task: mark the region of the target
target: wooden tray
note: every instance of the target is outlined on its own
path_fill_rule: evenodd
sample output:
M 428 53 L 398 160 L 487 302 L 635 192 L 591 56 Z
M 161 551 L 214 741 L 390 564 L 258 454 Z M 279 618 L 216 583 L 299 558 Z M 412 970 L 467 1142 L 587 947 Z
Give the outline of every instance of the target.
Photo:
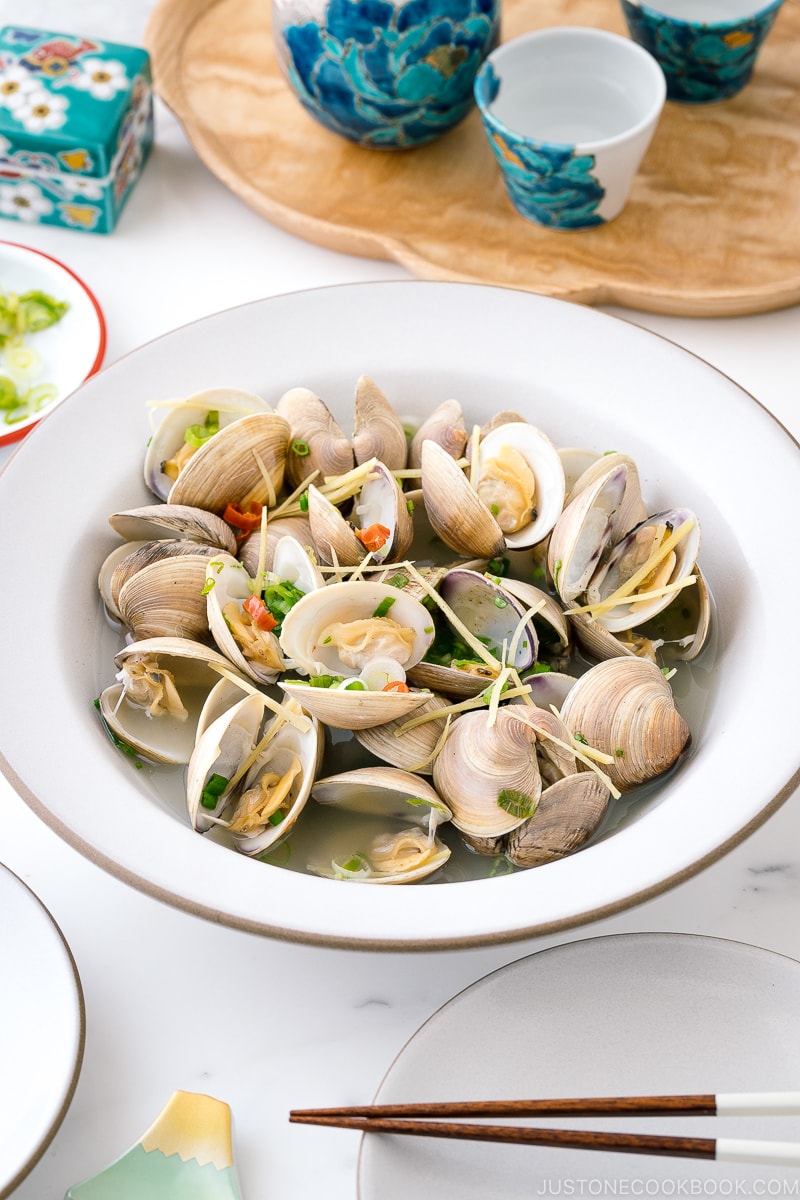
M 361 148 L 327 131 L 306 114 L 280 74 L 272 44 L 268 0 L 159 0 L 145 35 L 153 62 L 156 90 L 182 123 L 197 153 L 214 173 L 260 215 L 300 237 L 339 251 L 398 261 L 418 277 L 502 284 L 580 302 L 617 304 L 646 311 L 690 316 L 743 314 L 776 309 L 800 301 L 800 0 L 786 0 L 761 54 L 753 80 L 739 96 L 717 105 L 696 107 L 667 104 L 625 211 L 608 225 L 578 232 L 559 232 L 534 226 L 518 215 L 507 198 L 477 113 L 430 146 L 395 153 Z M 581 23 L 625 33 L 617 0 L 504 0 L 503 36 L 506 40 L 534 27 Z

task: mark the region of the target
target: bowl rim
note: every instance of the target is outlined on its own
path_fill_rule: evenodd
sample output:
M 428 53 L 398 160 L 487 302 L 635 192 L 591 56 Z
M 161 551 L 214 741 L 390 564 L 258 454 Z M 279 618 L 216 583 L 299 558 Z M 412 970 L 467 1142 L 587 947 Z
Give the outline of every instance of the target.
M 283 940 L 353 949 L 430 950 L 498 944 L 575 927 L 630 908 L 690 878 L 743 841 L 787 799 L 800 781 L 797 747 L 780 738 L 766 762 L 738 762 L 723 804 L 715 794 L 721 783 L 708 772 L 724 763 L 745 726 L 738 689 L 716 690 L 713 711 L 714 754 L 693 755 L 670 784 L 669 799 L 602 842 L 552 865 L 491 880 L 495 904 L 485 905 L 487 880 L 412 889 L 371 888 L 369 905 L 346 885 L 253 862 L 202 839 L 192 843 L 190 872 L 180 860 L 194 832 L 154 803 L 153 793 L 123 773 L 119 754 L 99 733 L 75 668 L 89 672 L 80 641 L 96 636 L 98 602 L 92 579 L 75 586 L 75 563 L 65 546 L 51 578 L 57 588 L 62 572 L 72 589 L 72 604 L 93 596 L 91 613 L 79 607 L 70 650 L 61 644 L 67 614 L 51 630 L 45 621 L 43 654 L 58 649 L 49 685 L 69 699 L 70 722 L 52 724 L 50 757 L 29 753 L 34 744 L 24 705 L 1 735 L 0 768 L 39 817 L 87 858 L 146 894 L 217 923 Z M 564 374 L 570 397 L 579 383 L 589 388 L 575 397 L 569 420 L 595 413 L 605 374 L 613 375 L 618 421 L 641 412 L 640 354 L 644 352 L 653 402 L 674 398 L 673 419 L 697 412 L 698 431 L 717 428 L 721 402 L 726 420 L 736 417 L 745 440 L 756 430 L 770 452 L 758 469 L 774 492 L 785 488 L 776 464 L 797 465 L 798 441 L 761 402 L 697 355 L 620 317 L 525 291 L 476 284 L 410 280 L 331 285 L 268 297 L 201 318 L 139 347 L 82 386 L 23 442 L 0 475 L 0 497 L 20 474 L 27 488 L 63 443 L 61 431 L 91 416 L 99 439 L 109 439 L 103 470 L 139 468 L 122 436 L 147 430 L 144 396 L 151 394 L 154 379 L 167 397 L 208 386 L 209 366 L 225 348 L 226 385 L 247 387 L 267 374 L 272 392 L 296 384 L 300 349 L 308 355 L 308 329 L 313 328 L 319 380 L 352 390 L 357 372 L 365 370 L 362 324 L 371 330 L 372 373 L 440 389 L 441 378 L 417 375 L 425 358 L 447 366 L 448 391 L 454 382 L 485 405 L 487 378 L 505 381 L 504 400 L 517 398 L 510 381 L 530 400 L 532 377 L 540 393 Z M 715 573 L 722 571 L 731 609 L 723 613 L 725 643 L 714 668 L 720 678 L 763 667 L 763 656 L 741 621 L 764 596 L 775 605 L 760 572 L 742 570 L 741 553 L 731 566 L 729 550 L 742 542 L 770 553 L 780 530 L 763 529 L 752 512 L 736 510 L 736 525 L 723 521 L 718 507 L 729 491 L 740 500 L 740 478 L 731 465 L 716 484 L 707 524 L 719 540 L 709 550 Z M 126 804 L 123 816 L 92 795 L 65 807 L 64 772 L 84 748 L 92 755 L 95 787 L 111 780 Z M 104 518 L 95 493 L 75 542 L 86 554 Z M 707 441 L 703 439 L 673 466 L 684 489 L 693 460 L 706 462 Z M 800 688 L 786 693 L 785 720 L 800 719 Z M 8 550 L 24 559 L 24 530 L 11 535 Z M 652 444 L 648 425 L 641 425 L 630 446 Z M 800 587 L 800 562 L 786 565 L 790 587 Z M 695 821 L 694 838 L 686 840 L 675 819 Z M 7 647 L 10 670 L 24 648 L 11 641 Z M 210 899 L 203 875 L 210 870 L 218 893 Z M 698 803 L 697 787 L 709 788 L 711 807 Z M 652 844 L 660 846 L 660 865 L 651 865 Z M 487 330 L 493 330 L 494 352 L 487 358 Z M 690 399 L 701 382 L 704 407 Z M 0 619 L 12 599 L 0 597 Z M 573 351 L 582 340 L 590 358 Z M 10 639 L 13 623 L 0 621 Z

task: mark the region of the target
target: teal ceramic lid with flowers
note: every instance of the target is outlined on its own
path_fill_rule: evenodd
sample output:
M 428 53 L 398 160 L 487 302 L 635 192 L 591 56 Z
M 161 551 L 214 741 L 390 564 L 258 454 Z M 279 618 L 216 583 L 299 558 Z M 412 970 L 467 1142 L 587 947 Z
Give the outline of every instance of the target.
M 111 171 L 115 153 L 133 113 L 142 110 L 142 102 L 151 92 L 150 55 L 143 49 L 70 34 L 52 33 L 28 27 L 7 26 L 0 30 L 0 144 L 4 157 L 12 155 L 16 167 L 54 171 L 104 178 Z

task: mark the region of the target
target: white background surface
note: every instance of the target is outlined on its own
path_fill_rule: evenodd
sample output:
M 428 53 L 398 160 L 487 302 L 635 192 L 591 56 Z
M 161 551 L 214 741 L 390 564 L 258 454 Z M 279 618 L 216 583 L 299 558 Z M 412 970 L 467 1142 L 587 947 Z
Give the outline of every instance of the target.
M 800 958 L 800 812 L 797 795 L 735 852 L 683 886 L 626 914 L 562 935 L 509 946 L 429 955 L 340 952 L 268 941 L 213 925 L 165 907 L 101 872 L 51 833 L 0 778 L 0 859 L 30 885 L 54 916 L 71 946 L 83 983 L 87 1014 L 86 1052 L 75 1099 L 55 1140 L 17 1192 L 18 1200 L 60 1200 L 69 1186 L 108 1165 L 139 1137 L 175 1089 L 208 1092 L 232 1105 L 237 1164 L 245 1200 L 307 1200 L 323 1193 L 330 1200 L 355 1197 L 358 1134 L 288 1126 L 288 1108 L 369 1100 L 403 1042 L 440 1004 L 485 973 L 526 954 L 566 940 L 622 931 L 698 932 L 744 941 Z M 173 117 L 159 103 L 155 152 L 111 237 L 2 221 L 0 236 L 43 250 L 66 262 L 94 290 L 108 321 L 107 365 L 151 338 L 203 315 L 263 296 L 339 282 L 407 277 L 396 265 L 335 254 L 296 239 L 263 221 L 223 187 L 198 159 Z M 799 310 L 795 308 L 765 315 L 721 320 L 677 319 L 625 311 L 621 315 L 678 342 L 734 378 L 799 436 L 798 385 Z M 151 0 L 0 0 L 0 24 L 18 23 L 142 45 Z M 610 1187 L 613 1171 L 597 1156 L 586 1172 Z M 735 431 L 719 430 L 736 454 Z M 14 703 L 6 684 L 4 703 Z

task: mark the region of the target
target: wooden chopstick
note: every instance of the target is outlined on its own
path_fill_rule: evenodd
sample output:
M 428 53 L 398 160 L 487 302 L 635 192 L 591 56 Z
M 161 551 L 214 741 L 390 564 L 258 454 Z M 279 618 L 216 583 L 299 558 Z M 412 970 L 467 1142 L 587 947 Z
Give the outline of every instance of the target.
M 699 1115 L 725 1116 L 732 1115 L 800 1115 L 800 1092 L 761 1092 L 646 1096 L 501 1100 L 388 1104 L 292 1110 L 299 1116 L 394 1117 L 417 1117 L 422 1118 L 504 1116 L 570 1116 L 634 1115 L 640 1116 Z
M 373 1133 L 383 1133 L 516 1144 L 706 1159 L 729 1162 L 755 1162 L 788 1165 L 800 1165 L 800 1143 L 685 1137 L 593 1131 L 544 1129 L 519 1126 L 500 1126 L 398 1118 L 312 1115 L 295 1109 L 290 1115 L 290 1122 L 337 1127 Z

